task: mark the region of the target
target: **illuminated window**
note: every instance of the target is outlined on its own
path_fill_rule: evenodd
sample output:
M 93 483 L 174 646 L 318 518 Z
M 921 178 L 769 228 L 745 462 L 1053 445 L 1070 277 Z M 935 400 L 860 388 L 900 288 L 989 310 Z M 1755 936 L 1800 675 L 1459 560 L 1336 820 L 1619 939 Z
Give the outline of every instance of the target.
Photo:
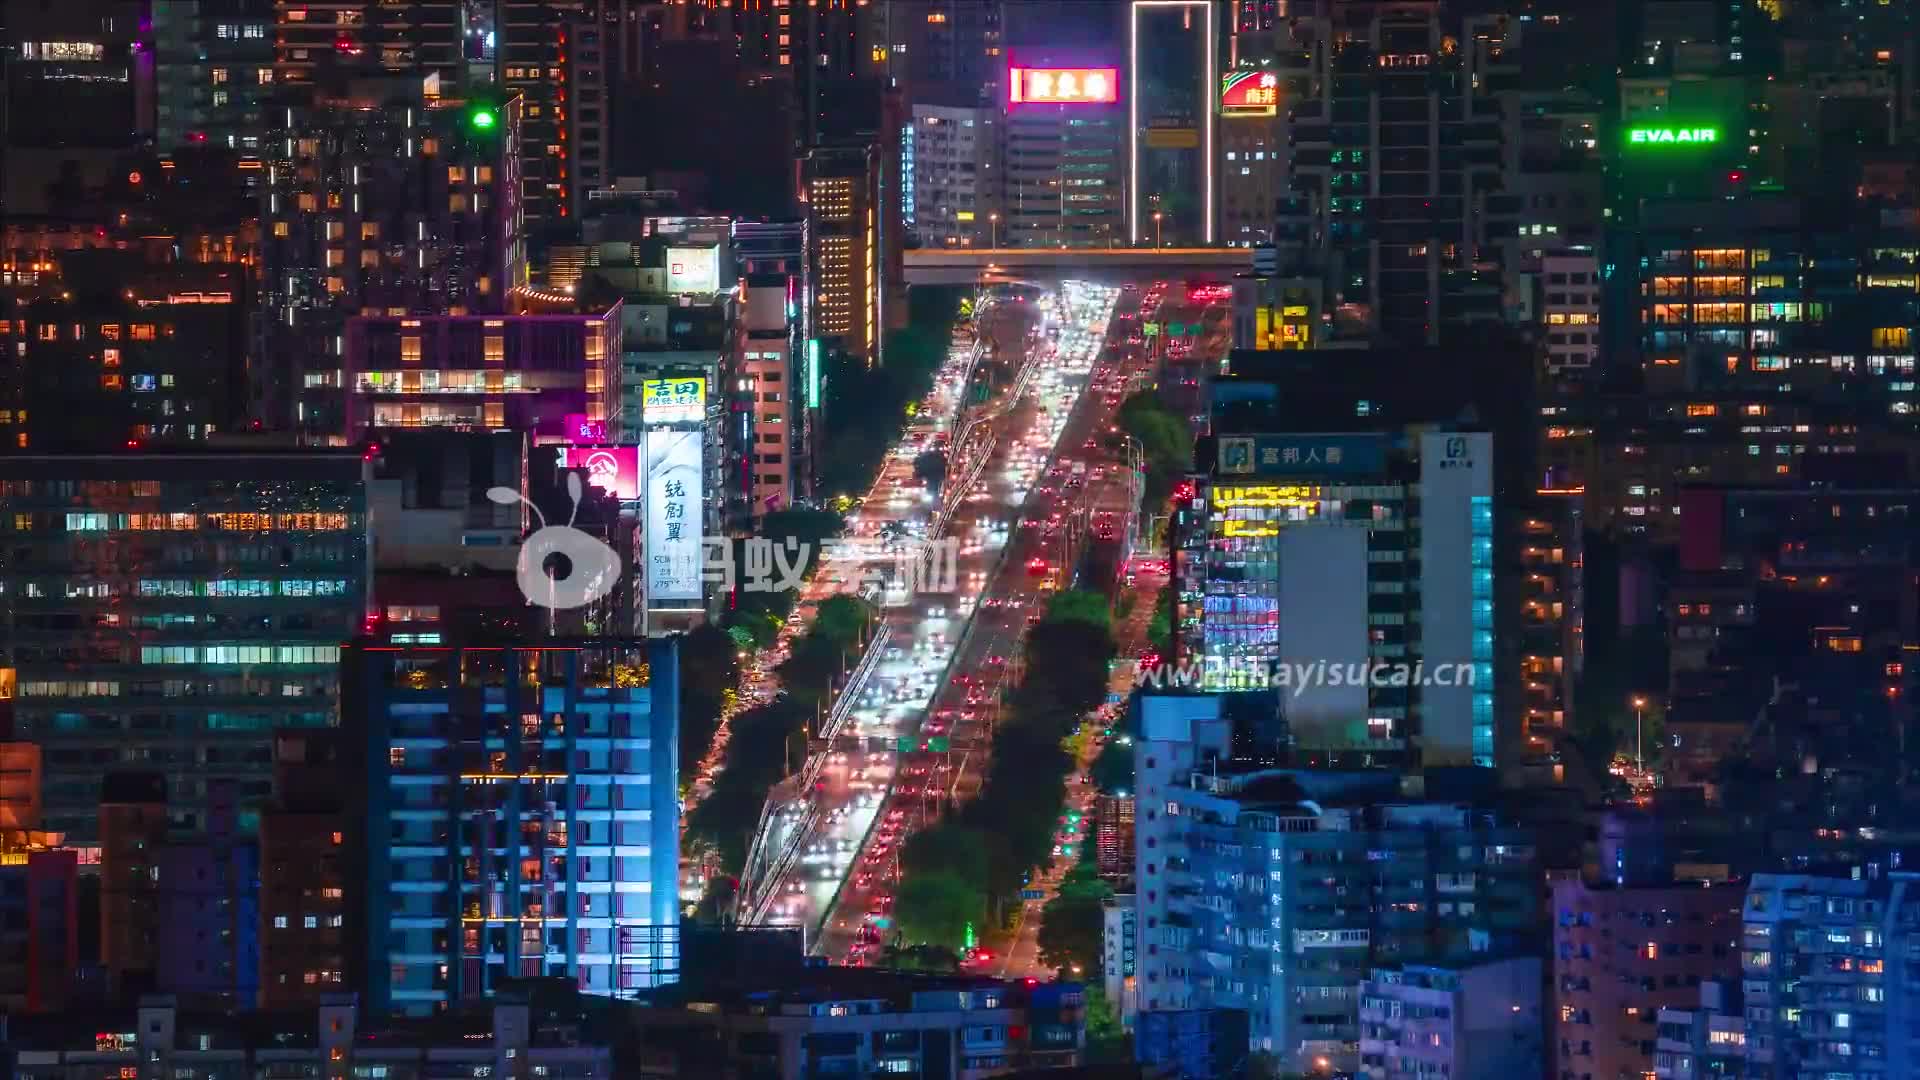
M 1905 327 L 1878 327 L 1873 330 L 1872 340 L 1875 348 L 1906 348 L 1910 346 L 1910 330 Z
M 137 341 L 155 341 L 155 327 L 150 324 L 134 324 L 129 328 L 131 339 Z
M 400 347 L 401 359 L 406 362 L 419 363 L 422 355 L 421 338 L 417 336 L 406 336 L 401 338 Z
M 504 335 L 485 335 L 483 342 L 483 357 L 486 362 L 493 363 L 504 363 Z
M 448 179 L 450 183 L 461 183 L 465 182 L 466 176 L 465 169 L 460 166 L 448 166 Z
M 298 194 L 297 201 L 298 210 L 310 212 L 316 210 L 317 204 L 315 194 L 308 192 Z
M 120 364 L 120 353 L 119 349 L 109 347 L 102 350 L 102 360 L 103 366 L 110 368 L 117 368 Z
M 289 224 L 285 221 L 274 221 L 273 226 L 272 233 L 275 238 L 285 238 L 289 236 Z

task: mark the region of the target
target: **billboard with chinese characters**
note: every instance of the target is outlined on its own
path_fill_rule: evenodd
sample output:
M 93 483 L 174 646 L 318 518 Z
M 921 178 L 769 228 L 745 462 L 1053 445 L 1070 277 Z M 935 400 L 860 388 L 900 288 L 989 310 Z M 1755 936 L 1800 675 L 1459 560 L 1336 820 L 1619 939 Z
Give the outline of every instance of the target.
M 569 446 L 560 451 L 562 467 L 583 470 L 588 483 L 612 494 L 623 502 L 640 498 L 639 448 L 635 446 Z
M 1009 70 L 1009 104 L 1114 104 L 1118 102 L 1118 68 L 1034 68 L 1014 67 Z
M 564 423 L 565 436 L 569 442 L 578 445 L 588 445 L 606 442 L 608 438 L 606 421 L 602 420 L 592 420 L 585 414 L 574 413 L 566 415 Z
M 1216 473 L 1225 476 L 1283 475 L 1352 476 L 1377 475 L 1385 471 L 1386 447 L 1385 439 L 1377 434 L 1220 435 L 1216 448 Z
M 643 540 L 646 564 L 647 600 L 650 607 L 665 601 L 699 601 L 702 597 L 703 434 L 700 430 L 684 431 L 657 429 L 647 431 L 645 442 L 645 532 Z
M 709 294 L 720 291 L 720 252 L 718 246 L 710 247 L 669 247 L 666 251 L 668 292 L 678 294 L 684 293 Z
M 1277 115 L 1279 84 L 1278 73 L 1261 71 L 1233 71 L 1222 76 L 1220 104 L 1221 115 L 1227 117 L 1273 117 Z
M 706 379 L 697 377 L 648 379 L 643 383 L 642 404 L 642 422 L 647 426 L 698 423 L 704 422 L 706 405 Z

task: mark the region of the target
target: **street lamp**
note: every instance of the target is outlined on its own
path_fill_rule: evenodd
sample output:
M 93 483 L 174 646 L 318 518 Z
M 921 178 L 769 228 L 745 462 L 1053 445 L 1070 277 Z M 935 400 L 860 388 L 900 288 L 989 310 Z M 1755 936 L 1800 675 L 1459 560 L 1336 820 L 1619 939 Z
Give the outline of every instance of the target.
M 1636 770 L 1644 771 L 1642 748 L 1643 714 L 1647 704 L 1647 699 L 1641 695 L 1634 695 L 1631 699 L 1631 703 L 1635 711 L 1636 719 Z
M 1163 212 L 1156 210 L 1153 214 L 1156 232 L 1156 248 L 1163 247 L 1162 226 Z
M 1000 217 L 996 211 L 989 214 L 990 230 L 990 249 L 997 249 L 997 223 Z

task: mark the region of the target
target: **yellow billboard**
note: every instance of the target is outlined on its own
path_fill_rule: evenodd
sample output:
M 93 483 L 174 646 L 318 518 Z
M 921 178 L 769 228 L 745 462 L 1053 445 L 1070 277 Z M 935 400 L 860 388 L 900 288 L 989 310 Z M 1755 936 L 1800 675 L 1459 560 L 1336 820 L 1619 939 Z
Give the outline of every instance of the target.
M 705 420 L 706 400 L 706 381 L 703 377 L 647 379 L 642 386 L 642 420 L 647 426 L 675 424 L 700 423 Z

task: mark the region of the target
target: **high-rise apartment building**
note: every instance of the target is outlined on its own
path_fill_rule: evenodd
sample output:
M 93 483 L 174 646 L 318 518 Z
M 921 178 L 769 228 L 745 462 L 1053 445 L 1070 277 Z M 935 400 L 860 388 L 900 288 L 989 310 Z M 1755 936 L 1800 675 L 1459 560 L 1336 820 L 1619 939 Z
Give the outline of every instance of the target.
M 1433 7 L 1379 7 L 1358 27 L 1319 17 L 1295 20 L 1292 42 L 1278 57 L 1277 71 L 1287 88 L 1292 191 L 1281 203 L 1276 239 L 1290 268 L 1310 269 L 1328 281 L 1330 306 L 1358 305 L 1375 333 L 1403 345 L 1435 344 L 1448 324 L 1499 315 L 1500 277 L 1483 210 L 1487 196 L 1501 187 L 1501 107 L 1477 76 L 1486 61 L 1486 51 L 1453 45 Z M 1472 21 L 1460 39 L 1472 42 Z
M 365 841 L 360 812 L 364 763 L 358 758 L 362 748 L 346 731 L 337 729 L 278 731 L 273 744 L 275 798 L 260 811 L 258 874 L 259 1008 L 286 1009 L 318 1006 L 324 996 L 361 983 L 365 958 L 354 944 L 366 931 L 366 908 L 359 854 Z
M 1430 1077 L 1534 1077 L 1543 1072 L 1541 999 L 1542 965 L 1538 957 L 1513 957 L 1479 962 L 1470 960 L 1447 964 L 1408 963 L 1373 970 L 1360 985 L 1360 1076 L 1372 1080 Z
M 1178 654 L 1201 665 L 1202 687 L 1211 690 L 1257 689 L 1324 667 L 1343 674 L 1329 680 L 1303 674 L 1280 696 L 1280 719 L 1294 751 L 1376 761 L 1381 755 L 1433 765 L 1495 764 L 1493 545 L 1493 437 L 1485 432 L 1423 433 L 1396 449 L 1383 434 L 1217 435 L 1213 468 L 1175 516 L 1174 534 L 1175 622 Z M 1408 668 L 1400 678 L 1378 677 L 1398 664 Z
M 1744 888 L 1736 884 L 1704 887 L 1697 883 L 1649 885 L 1591 884 L 1577 880 L 1556 882 L 1553 891 L 1553 1025 L 1549 1052 L 1555 1075 L 1638 1076 L 1653 1071 L 1658 1013 L 1662 1008 L 1690 1005 L 1698 1001 L 1702 982 L 1735 974 Z
M 509 978 L 562 975 L 591 995 L 620 995 L 655 987 L 678 969 L 677 649 L 673 640 L 549 639 L 538 645 L 453 642 L 434 648 L 365 643 L 348 651 L 348 728 L 364 732 L 368 769 L 366 812 L 368 945 L 367 995 L 376 1008 L 426 1016 L 457 1002 L 489 996 Z
M 263 306 L 273 317 L 262 321 L 262 398 L 257 417 L 270 428 L 292 430 L 313 441 L 342 440 L 346 427 L 346 321 L 354 315 L 466 315 L 504 312 L 509 294 L 527 280 L 523 214 L 519 202 L 520 99 L 463 101 L 434 94 L 434 81 L 397 77 L 357 79 L 341 87 L 315 86 L 307 102 L 280 109 L 271 144 L 263 240 Z
M 274 4 L 269 0 L 179 0 L 152 5 L 151 27 L 156 91 L 156 143 L 162 150 L 195 145 L 221 146 L 250 157 L 259 155 L 266 132 L 268 104 L 276 88 L 274 64 Z
M 1143 813 L 1136 825 L 1139 1008 L 1144 1012 L 1212 1008 L 1246 1009 L 1251 1019 L 1249 1048 L 1277 1054 L 1289 1069 L 1355 1070 L 1363 1032 L 1361 986 L 1371 968 L 1391 963 L 1447 962 L 1521 955 L 1534 948 L 1539 906 L 1539 874 L 1532 832 L 1499 824 L 1484 812 L 1451 803 L 1401 801 L 1397 774 L 1386 772 L 1325 773 L 1274 768 L 1206 752 L 1206 745 L 1219 746 L 1220 696 L 1144 696 L 1137 699 L 1140 725 L 1135 757 Z M 1245 887 L 1221 891 L 1221 881 L 1245 881 Z
M 0 458 L 0 490 L 9 511 L 1 523 L 14 556 L 0 572 L 0 672 L 11 681 L 16 733 L 43 745 L 43 825 L 85 844 L 95 835 L 102 772 L 111 766 L 164 772 L 177 826 L 205 829 L 210 787 L 231 780 L 244 800 L 264 798 L 271 792 L 270 732 L 278 728 L 329 727 L 335 723 L 339 646 L 360 628 L 368 593 L 365 463 L 359 454 L 254 452 L 235 454 L 26 455 Z

